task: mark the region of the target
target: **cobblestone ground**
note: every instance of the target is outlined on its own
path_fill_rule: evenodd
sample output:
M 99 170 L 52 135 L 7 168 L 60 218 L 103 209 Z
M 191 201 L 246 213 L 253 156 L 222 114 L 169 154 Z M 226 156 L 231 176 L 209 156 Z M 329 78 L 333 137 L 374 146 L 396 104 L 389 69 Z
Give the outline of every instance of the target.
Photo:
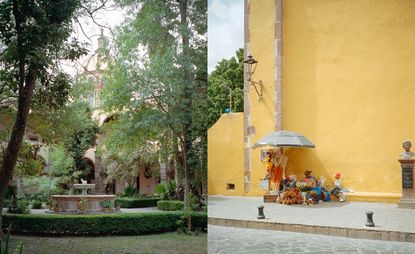
M 384 254 L 388 253 L 411 254 L 415 253 L 415 243 L 409 243 L 357 239 L 327 236 L 312 234 L 307 234 L 277 231 L 248 229 L 237 228 L 208 225 L 208 253 L 213 254 L 247 254 L 258 253 L 262 254 L 275 253 L 293 254 L 298 253 L 316 254 L 333 253 Z

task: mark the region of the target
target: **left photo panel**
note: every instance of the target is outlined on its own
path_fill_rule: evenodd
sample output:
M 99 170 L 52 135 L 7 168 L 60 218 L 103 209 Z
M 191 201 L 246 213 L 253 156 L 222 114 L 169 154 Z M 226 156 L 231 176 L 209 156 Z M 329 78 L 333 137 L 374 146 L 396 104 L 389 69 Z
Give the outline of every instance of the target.
M 207 253 L 207 146 L 208 112 L 207 16 L 208 0 L 41 0 L 0 0 L 0 253 L 88 253 L 92 254 L 139 253 Z

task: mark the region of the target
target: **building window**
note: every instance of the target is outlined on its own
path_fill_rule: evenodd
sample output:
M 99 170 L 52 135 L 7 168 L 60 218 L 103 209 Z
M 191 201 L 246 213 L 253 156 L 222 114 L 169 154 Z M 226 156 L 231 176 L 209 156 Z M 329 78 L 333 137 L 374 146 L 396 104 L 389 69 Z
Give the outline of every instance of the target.
M 227 190 L 235 190 L 235 184 L 231 183 L 227 183 Z

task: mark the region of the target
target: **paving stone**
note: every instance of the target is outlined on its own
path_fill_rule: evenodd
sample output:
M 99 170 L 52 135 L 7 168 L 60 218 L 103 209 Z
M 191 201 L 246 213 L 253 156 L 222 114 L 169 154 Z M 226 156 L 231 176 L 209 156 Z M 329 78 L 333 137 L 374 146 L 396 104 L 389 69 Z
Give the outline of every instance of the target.
M 259 253 L 263 254 L 270 253 L 279 253 L 283 254 L 298 253 L 314 254 L 335 253 L 380 253 L 384 254 L 391 253 L 415 253 L 415 243 L 398 242 L 374 240 L 356 239 L 341 237 L 280 231 L 262 230 L 225 227 L 213 225 L 209 225 L 208 230 L 208 253 L 244 254 L 251 253 Z

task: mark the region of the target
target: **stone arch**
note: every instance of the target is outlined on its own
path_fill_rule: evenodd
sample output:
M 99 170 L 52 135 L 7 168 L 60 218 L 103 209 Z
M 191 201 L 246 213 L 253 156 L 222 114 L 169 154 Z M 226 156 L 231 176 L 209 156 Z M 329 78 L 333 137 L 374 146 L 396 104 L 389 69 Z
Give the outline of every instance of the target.
M 92 180 L 95 180 L 95 164 L 91 159 L 87 157 L 84 157 L 81 159 L 85 168 L 82 168 L 82 170 L 88 169 L 89 171 L 87 175 L 86 174 L 86 179 L 88 183 L 92 183 Z

